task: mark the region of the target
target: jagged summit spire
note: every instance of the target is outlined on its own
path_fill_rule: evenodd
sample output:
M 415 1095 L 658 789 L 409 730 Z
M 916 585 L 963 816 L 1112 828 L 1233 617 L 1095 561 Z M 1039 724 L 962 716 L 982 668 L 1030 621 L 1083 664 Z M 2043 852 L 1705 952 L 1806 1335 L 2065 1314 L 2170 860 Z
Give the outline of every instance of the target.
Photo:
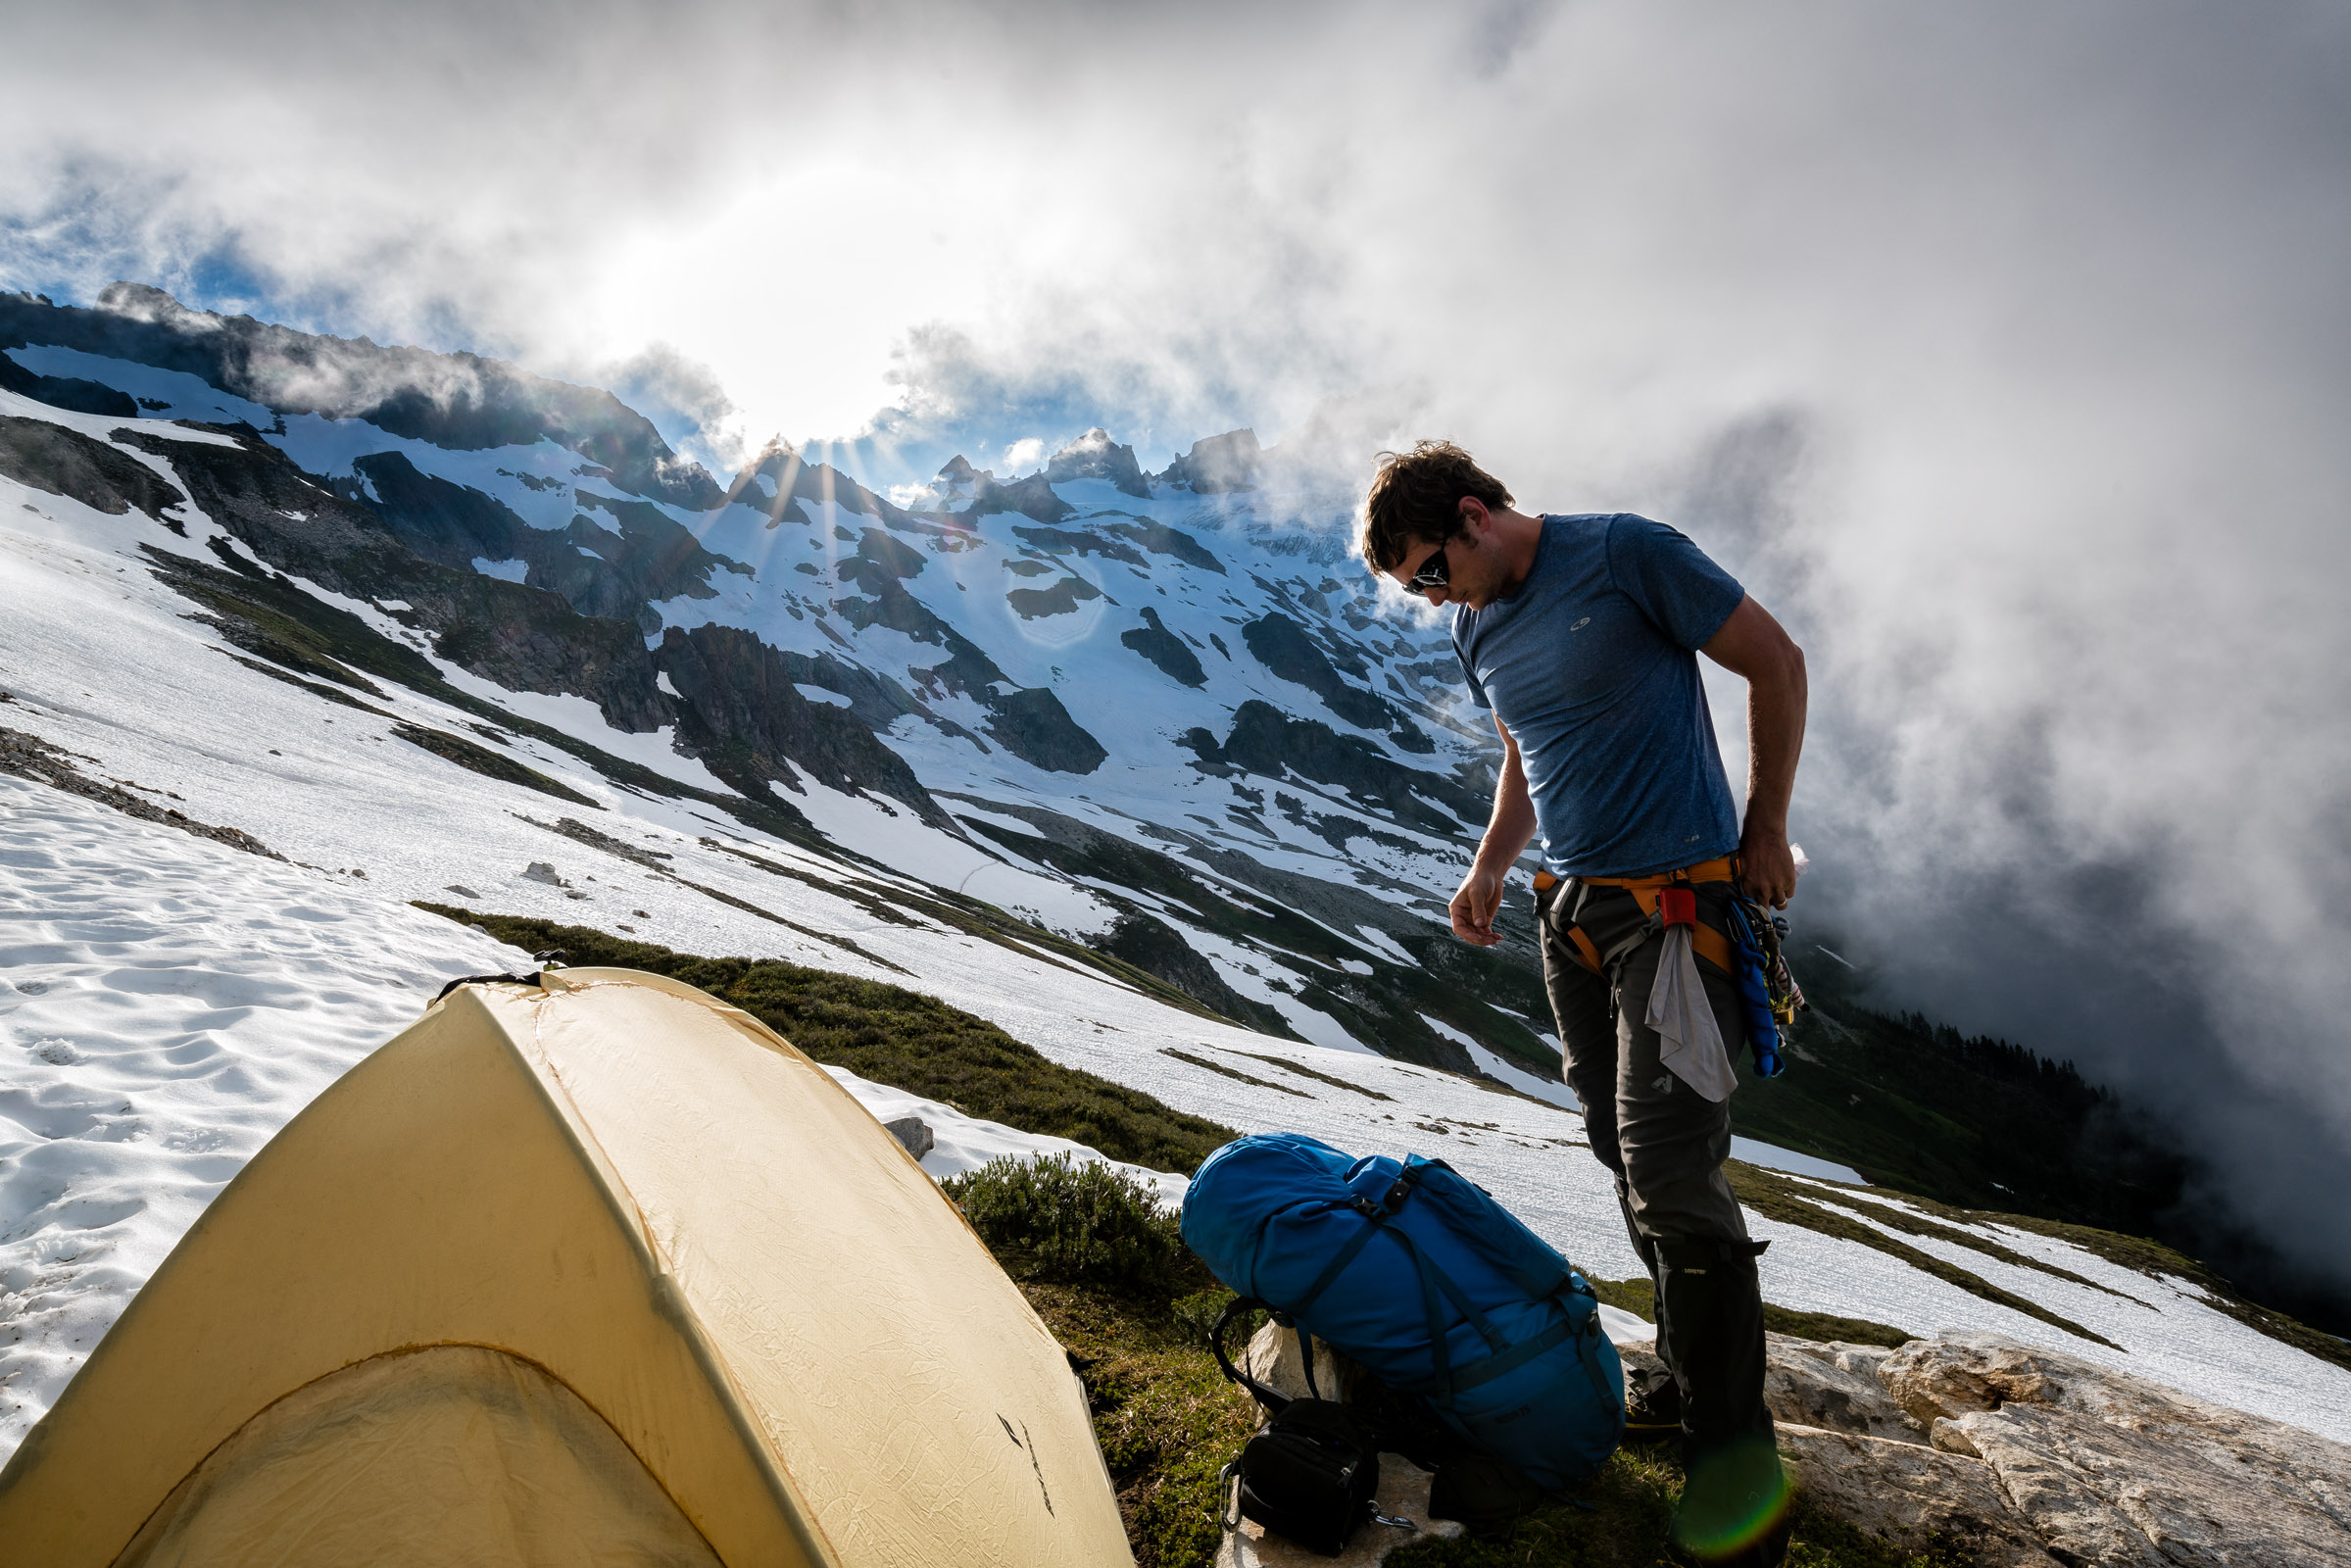
M 1109 479 L 1122 493 L 1149 500 L 1151 492 L 1130 445 L 1115 444 L 1105 429 L 1095 427 L 1052 456 L 1044 472 L 1049 484 L 1084 478 Z

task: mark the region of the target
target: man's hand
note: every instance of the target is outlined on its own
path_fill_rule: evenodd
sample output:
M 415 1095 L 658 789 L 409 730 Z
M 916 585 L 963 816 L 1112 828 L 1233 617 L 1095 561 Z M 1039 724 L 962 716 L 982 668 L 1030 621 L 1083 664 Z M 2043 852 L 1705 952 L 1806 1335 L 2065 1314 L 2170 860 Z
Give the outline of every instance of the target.
M 1452 930 L 1462 941 L 1481 947 L 1495 946 L 1501 939 L 1492 927 L 1505 891 L 1505 874 L 1534 836 L 1536 817 L 1517 746 L 1497 714 L 1494 722 L 1504 750 L 1491 821 L 1471 867 L 1449 905 Z
M 1807 682 L 1803 655 L 1778 622 L 1751 598 L 1744 598 L 1701 652 L 1748 681 L 1749 780 L 1740 846 L 1740 883 L 1749 895 L 1773 907 L 1784 907 L 1796 886 L 1793 857 L 1787 840 L 1787 816 L 1807 715 Z
M 1488 868 L 1481 863 L 1474 864 L 1450 902 L 1449 912 L 1453 931 L 1463 941 L 1482 947 L 1494 946 L 1501 940 L 1492 927 L 1505 889 L 1504 872 Z
M 1785 907 L 1796 885 L 1796 871 L 1793 856 L 1784 830 L 1771 830 L 1751 823 L 1742 834 L 1739 857 L 1739 883 L 1750 897 L 1774 908 Z

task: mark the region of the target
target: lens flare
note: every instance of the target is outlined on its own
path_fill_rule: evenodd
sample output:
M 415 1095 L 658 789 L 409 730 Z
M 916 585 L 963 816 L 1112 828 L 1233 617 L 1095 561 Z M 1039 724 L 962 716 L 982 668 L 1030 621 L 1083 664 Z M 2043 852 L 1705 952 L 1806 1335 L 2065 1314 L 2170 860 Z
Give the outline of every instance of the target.
M 1690 1463 L 1688 1478 L 1673 1523 L 1676 1543 L 1701 1561 L 1719 1561 L 1742 1551 L 1767 1538 L 1786 1518 L 1791 1492 L 1771 1439 L 1744 1439 L 1714 1448 Z

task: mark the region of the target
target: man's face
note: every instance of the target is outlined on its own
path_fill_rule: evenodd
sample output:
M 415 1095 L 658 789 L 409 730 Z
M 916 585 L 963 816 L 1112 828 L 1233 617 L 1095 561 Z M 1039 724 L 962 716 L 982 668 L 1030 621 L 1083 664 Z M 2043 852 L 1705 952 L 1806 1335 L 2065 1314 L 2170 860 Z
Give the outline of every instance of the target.
M 1486 538 L 1486 518 L 1482 508 L 1472 516 L 1466 508 L 1460 530 L 1443 542 L 1418 541 L 1388 575 L 1407 592 L 1423 595 L 1432 606 L 1460 605 L 1479 610 L 1494 602 L 1509 585 L 1496 551 Z M 1427 579 L 1440 574 L 1445 579 L 1442 584 L 1431 584 Z

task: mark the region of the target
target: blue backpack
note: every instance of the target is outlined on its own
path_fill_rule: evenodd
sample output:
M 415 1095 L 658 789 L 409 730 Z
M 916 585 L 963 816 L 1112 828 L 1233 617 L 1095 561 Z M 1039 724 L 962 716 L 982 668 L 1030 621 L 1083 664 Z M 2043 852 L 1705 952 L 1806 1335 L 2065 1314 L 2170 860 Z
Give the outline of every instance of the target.
M 1561 1256 L 1479 1188 L 1437 1160 L 1351 1157 L 1308 1136 L 1278 1133 L 1246 1136 L 1211 1152 L 1193 1179 L 1181 1213 L 1183 1239 L 1227 1288 L 1268 1303 L 1280 1315 L 1362 1365 L 1393 1392 L 1421 1397 L 1452 1430 L 1548 1492 L 1592 1475 L 1620 1444 L 1625 1419 L 1621 1362 L 1601 1328 L 1593 1291 Z

